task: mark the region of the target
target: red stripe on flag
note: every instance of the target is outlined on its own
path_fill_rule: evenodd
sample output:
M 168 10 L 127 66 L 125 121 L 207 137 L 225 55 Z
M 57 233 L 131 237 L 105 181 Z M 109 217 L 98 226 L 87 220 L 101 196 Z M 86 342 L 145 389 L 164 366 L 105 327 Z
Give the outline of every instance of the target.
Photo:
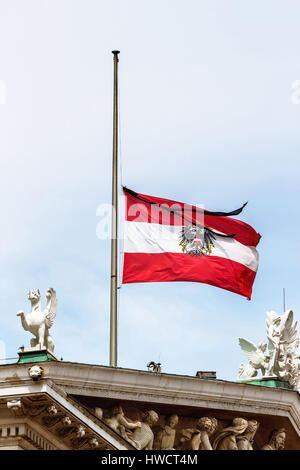
M 136 253 L 124 253 L 123 283 L 158 282 L 185 281 L 205 283 L 228 290 L 251 299 L 252 287 L 256 273 L 245 266 L 232 260 L 214 256 L 204 256 L 194 257 L 179 253 L 162 253 L 158 254 Z
M 251 226 L 239 220 L 225 216 L 218 216 L 197 214 L 192 210 L 197 208 L 191 205 L 171 200 L 144 195 L 139 193 L 137 198 L 123 189 L 126 196 L 126 211 L 125 218 L 129 221 L 153 223 L 168 225 L 189 225 L 198 221 L 199 223 L 228 235 L 235 234 L 235 239 L 246 246 L 257 246 L 261 237 Z M 182 212 L 185 217 L 172 213 L 168 210 L 158 207 L 158 205 L 163 205 L 168 209 L 174 209 Z M 138 197 L 148 202 L 141 201 Z

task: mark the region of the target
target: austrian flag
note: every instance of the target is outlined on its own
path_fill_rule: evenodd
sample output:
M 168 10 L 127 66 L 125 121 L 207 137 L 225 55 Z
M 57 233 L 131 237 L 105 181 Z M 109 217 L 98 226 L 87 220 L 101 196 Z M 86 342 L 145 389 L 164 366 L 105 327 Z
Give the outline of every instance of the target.
M 199 207 L 183 203 L 136 193 L 124 187 L 125 206 L 123 283 L 189 281 L 205 283 L 231 291 L 251 299 L 252 287 L 258 266 L 258 254 L 256 248 L 261 236 L 249 225 L 239 220 L 230 217 L 242 213 L 245 203 L 241 208 L 231 212 L 211 212 Z

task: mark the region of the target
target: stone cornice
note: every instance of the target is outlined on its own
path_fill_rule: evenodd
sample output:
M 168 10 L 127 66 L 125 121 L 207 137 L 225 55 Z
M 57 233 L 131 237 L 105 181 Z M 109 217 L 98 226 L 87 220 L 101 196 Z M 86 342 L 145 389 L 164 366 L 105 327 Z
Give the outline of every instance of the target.
M 120 436 L 108 427 L 107 425 L 91 415 L 89 411 L 85 409 L 69 397 L 67 397 L 65 392 L 60 393 L 60 389 L 52 383 L 46 380 L 42 380 L 38 382 L 28 384 L 21 381 L 19 384 L 1 383 L 0 390 L 0 399 L 4 399 L 4 401 L 40 395 L 45 395 L 69 414 L 79 421 L 92 432 L 99 436 L 103 440 L 112 448 L 116 448 L 122 450 L 133 449 L 133 447 Z M 8 419 L 2 419 L 3 424 L 10 423 L 19 422 L 20 418 Z M 24 418 L 23 421 L 34 427 L 34 422 L 28 418 Z M 3 403 L 0 407 L 4 408 Z
M 242 412 L 269 414 L 281 416 L 289 416 L 293 422 L 295 429 L 300 429 L 300 402 L 298 392 L 261 386 L 215 380 L 207 380 L 194 377 L 169 374 L 159 374 L 120 368 L 64 362 L 43 362 L 43 383 L 46 379 L 50 386 L 52 393 L 56 393 L 54 387 L 58 386 L 59 396 L 67 400 L 67 394 L 125 400 L 194 407 L 200 408 L 223 409 Z M 31 364 L 15 364 L 0 366 L 0 391 L 6 384 L 10 386 L 23 384 L 31 388 L 33 382 L 28 376 L 28 368 Z

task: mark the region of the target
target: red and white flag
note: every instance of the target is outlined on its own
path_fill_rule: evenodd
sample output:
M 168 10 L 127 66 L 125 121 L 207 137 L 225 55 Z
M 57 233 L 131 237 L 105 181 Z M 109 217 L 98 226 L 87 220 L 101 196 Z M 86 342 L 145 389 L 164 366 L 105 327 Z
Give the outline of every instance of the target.
M 254 280 L 258 266 L 258 253 L 256 248 L 261 236 L 249 225 L 239 220 L 229 217 L 240 213 L 244 207 L 228 213 L 218 212 L 211 212 L 198 207 L 183 203 L 136 193 L 124 187 L 125 208 L 123 283 L 187 281 L 206 283 L 240 294 L 250 299 Z

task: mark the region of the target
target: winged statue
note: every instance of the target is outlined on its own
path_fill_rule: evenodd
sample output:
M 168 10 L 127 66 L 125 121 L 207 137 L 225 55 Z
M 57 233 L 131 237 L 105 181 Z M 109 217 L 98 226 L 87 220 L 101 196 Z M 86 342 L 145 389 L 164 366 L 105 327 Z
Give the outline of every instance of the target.
M 257 376 L 258 369 L 261 369 L 264 380 L 281 380 L 287 382 L 296 391 L 300 385 L 300 356 L 298 349 L 300 341 L 297 337 L 297 322 L 293 322 L 293 310 L 286 310 L 283 315 L 279 315 L 274 311 L 268 311 L 266 315 L 266 324 L 268 344 L 268 350 L 266 354 L 267 343 L 262 342 L 257 346 L 249 341 L 239 337 L 239 343 L 242 350 L 250 362 L 245 366 L 241 365 L 239 371 L 239 377 L 242 376 L 242 379 L 247 380 Z
M 49 329 L 53 326 L 54 320 L 56 316 L 57 304 L 56 292 L 53 288 L 49 288 L 46 293 L 46 305 L 44 311 L 42 308 L 41 295 L 39 290 L 35 291 L 31 289 L 28 294 L 28 299 L 31 303 L 31 312 L 25 315 L 23 311 L 18 311 L 17 316 L 20 316 L 22 325 L 25 331 L 28 331 L 33 334 L 34 338 L 30 339 L 31 347 L 35 347 L 39 349 L 43 349 L 45 348 L 52 352 L 54 351 L 54 343 L 52 338 L 49 333 Z
M 292 310 L 288 310 L 280 317 L 276 312 L 272 311 L 267 312 L 266 322 L 267 328 L 268 347 L 270 356 L 270 361 L 268 371 L 269 376 L 275 375 L 281 378 L 286 379 L 289 373 L 290 363 L 294 358 L 296 350 L 298 346 L 297 333 L 296 326 L 297 328 L 297 322 L 293 323 L 293 314 Z
M 243 352 L 249 360 L 249 363 L 245 365 L 241 364 L 238 375 L 240 379 L 241 375 L 244 380 L 252 379 L 257 376 L 259 370 L 261 370 L 263 376 L 265 375 L 268 364 L 268 356 L 264 355 L 267 347 L 267 344 L 264 342 L 260 342 L 257 347 L 254 343 L 243 338 L 239 338 L 239 344 Z

